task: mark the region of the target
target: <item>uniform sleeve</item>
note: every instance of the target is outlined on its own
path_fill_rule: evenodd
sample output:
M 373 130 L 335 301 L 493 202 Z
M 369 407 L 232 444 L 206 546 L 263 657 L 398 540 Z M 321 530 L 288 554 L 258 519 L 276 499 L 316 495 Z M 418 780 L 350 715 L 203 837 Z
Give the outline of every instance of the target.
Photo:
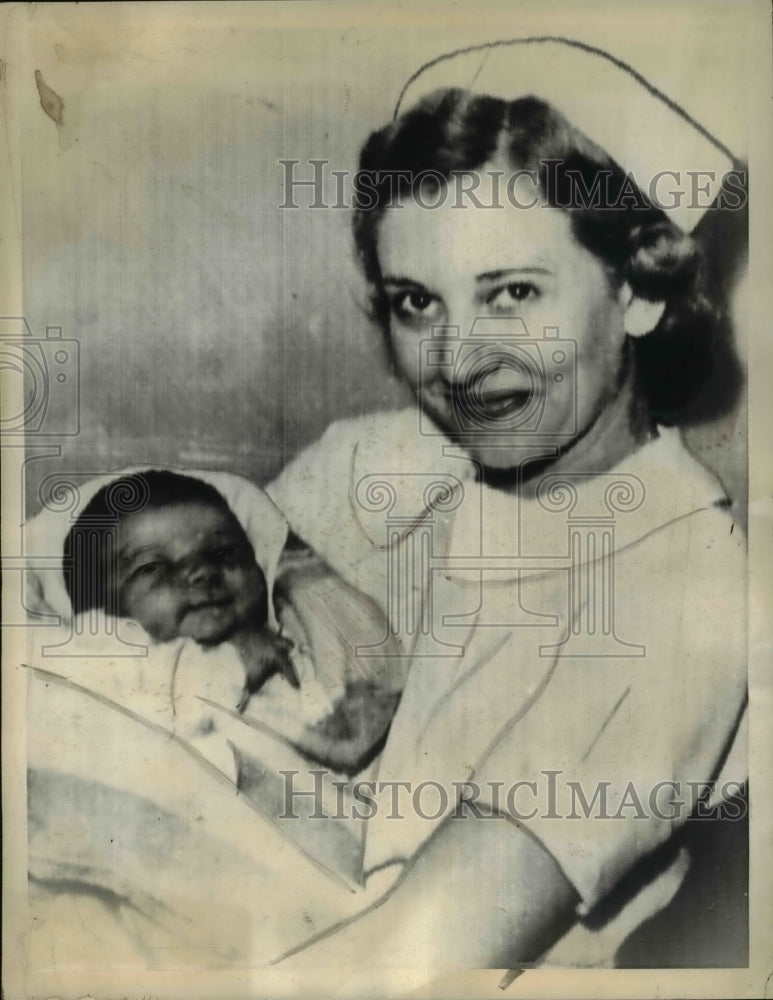
M 357 437 L 356 426 L 353 421 L 341 421 L 331 425 L 320 439 L 299 453 L 266 488 L 268 495 L 284 514 L 292 530 L 320 554 L 324 556 L 334 548 L 347 521 L 350 507 L 349 500 L 350 468 Z
M 407 418 L 405 414 L 377 413 L 331 425 L 320 440 L 300 453 L 267 488 L 268 494 L 285 515 L 293 532 L 312 548 L 318 556 L 348 584 L 369 597 L 383 610 L 386 591 L 385 577 L 387 562 L 382 551 L 372 541 L 362 520 L 362 510 L 355 501 L 356 478 L 373 464 L 376 470 L 389 470 L 394 467 L 393 442 L 399 439 Z M 383 534 L 383 514 L 377 514 L 381 528 Z
M 620 638 L 644 646 L 643 656 L 590 659 L 558 658 L 543 694 L 520 724 L 506 731 L 480 769 L 477 782 L 504 781 L 506 789 L 518 788 L 500 807 L 537 837 L 558 863 L 582 900 L 581 913 L 592 909 L 640 859 L 668 840 L 705 798 L 714 797 L 730 797 L 747 775 L 739 727 L 746 703 L 745 566 L 743 543 L 731 534 L 731 522 L 722 510 L 703 510 L 673 523 L 615 555 L 615 631 Z

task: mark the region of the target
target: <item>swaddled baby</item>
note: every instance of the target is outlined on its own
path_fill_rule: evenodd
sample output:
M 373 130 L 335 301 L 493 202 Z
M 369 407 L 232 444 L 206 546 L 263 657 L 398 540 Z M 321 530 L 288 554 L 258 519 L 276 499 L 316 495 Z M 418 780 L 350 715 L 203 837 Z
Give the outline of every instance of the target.
M 156 643 L 186 637 L 209 649 L 229 641 L 236 649 L 244 667 L 246 681 L 236 710 L 243 713 L 250 699 L 270 677 L 279 674 L 294 688 L 300 686 L 292 655 L 293 642 L 268 625 L 269 597 L 266 579 L 243 527 L 217 489 L 197 478 L 163 470 L 150 470 L 111 482 L 96 493 L 68 533 L 64 546 L 65 580 L 74 615 L 96 608 L 110 616 L 134 619 Z M 368 763 L 382 745 L 400 695 L 380 691 L 370 680 L 348 680 L 342 697 L 334 704 L 332 712 L 304 731 L 302 744 L 294 743 L 307 757 L 352 775 Z M 117 515 L 109 498 L 120 493 L 122 485 L 135 492 L 140 479 L 144 494 L 136 509 Z

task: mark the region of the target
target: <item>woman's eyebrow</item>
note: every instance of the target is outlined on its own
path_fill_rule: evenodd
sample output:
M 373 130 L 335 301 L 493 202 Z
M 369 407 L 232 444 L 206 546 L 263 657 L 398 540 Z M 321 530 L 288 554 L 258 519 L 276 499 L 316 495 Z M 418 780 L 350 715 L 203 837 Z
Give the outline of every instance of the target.
M 382 277 L 382 283 L 392 285 L 398 287 L 425 287 L 420 281 L 410 278 L 402 276 L 394 276 L 388 275 Z
M 530 266 L 525 267 L 517 267 L 497 270 L 488 272 L 484 272 L 476 276 L 476 282 L 489 282 L 499 280 L 504 277 L 512 275 L 537 275 L 550 276 L 555 273 L 549 268 Z

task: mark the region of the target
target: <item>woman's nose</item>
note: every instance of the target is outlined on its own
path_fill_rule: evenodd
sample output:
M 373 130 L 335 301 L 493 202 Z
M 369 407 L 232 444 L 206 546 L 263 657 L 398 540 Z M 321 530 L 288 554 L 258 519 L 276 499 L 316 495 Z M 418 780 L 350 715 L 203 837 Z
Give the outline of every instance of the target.
M 450 386 L 466 379 L 465 373 L 466 366 L 463 362 L 477 346 L 481 346 L 480 339 L 475 337 L 475 332 L 480 323 L 481 315 L 473 306 L 466 302 L 456 304 L 454 308 L 449 305 L 448 321 L 442 327 L 434 329 L 431 346 L 434 352 L 434 357 L 442 361 L 438 367 L 443 378 Z

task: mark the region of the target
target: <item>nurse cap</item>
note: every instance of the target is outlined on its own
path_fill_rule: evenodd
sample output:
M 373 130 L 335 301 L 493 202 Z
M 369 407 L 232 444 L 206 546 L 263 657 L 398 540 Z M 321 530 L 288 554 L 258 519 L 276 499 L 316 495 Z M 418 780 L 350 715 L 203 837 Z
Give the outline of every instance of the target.
M 418 102 L 421 98 L 441 88 L 458 88 L 508 101 L 534 96 L 552 104 L 578 129 L 602 148 L 683 231 L 691 232 L 719 192 L 724 175 L 737 165 L 733 153 L 696 121 L 628 65 L 604 51 L 576 41 L 557 37 L 530 37 L 489 43 L 451 52 L 424 65 L 406 82 L 395 109 L 395 118 Z M 697 179 L 687 173 L 701 171 Z

